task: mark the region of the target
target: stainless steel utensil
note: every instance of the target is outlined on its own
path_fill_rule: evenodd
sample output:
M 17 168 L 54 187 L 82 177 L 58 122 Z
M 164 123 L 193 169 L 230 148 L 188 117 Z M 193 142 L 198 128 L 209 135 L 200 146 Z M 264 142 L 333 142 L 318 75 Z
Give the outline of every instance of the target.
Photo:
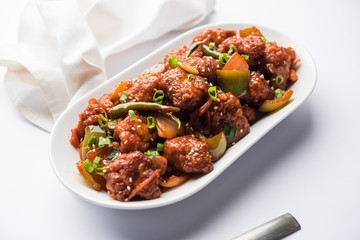
M 239 236 L 234 238 L 233 240 L 276 240 L 281 239 L 287 236 L 292 233 L 297 231 L 301 229 L 301 227 L 297 220 L 291 215 L 291 214 L 287 213 L 274 219 L 255 228 Z

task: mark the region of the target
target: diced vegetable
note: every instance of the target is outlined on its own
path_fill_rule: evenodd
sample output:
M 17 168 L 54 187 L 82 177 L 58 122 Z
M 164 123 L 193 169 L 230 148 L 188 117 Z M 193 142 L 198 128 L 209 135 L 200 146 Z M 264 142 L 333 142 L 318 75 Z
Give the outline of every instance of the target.
M 116 87 L 111 94 L 109 98 L 112 102 L 114 102 L 119 99 L 122 93 L 122 92 L 126 90 L 126 85 L 127 81 L 123 81 L 119 83 Z
M 260 31 L 259 29 L 254 26 L 252 27 L 243 29 L 239 31 L 240 37 L 246 37 L 252 35 L 257 36 L 264 37 Z
M 226 63 L 223 69 L 224 70 L 249 70 L 249 68 L 248 63 L 245 61 L 244 57 L 237 53 L 233 54 L 229 61 Z
M 108 112 L 111 118 L 111 119 L 115 119 L 126 116 L 127 115 L 129 110 L 135 110 L 154 111 L 160 111 L 158 110 L 167 111 L 176 112 L 180 110 L 180 108 L 171 106 L 161 105 L 156 103 L 146 102 L 127 102 L 129 103 L 119 104 L 111 108 L 110 108 Z
M 289 89 L 283 93 L 283 96 L 277 99 L 272 100 L 268 100 L 264 101 L 260 107 L 259 107 L 258 111 L 263 112 L 270 112 L 278 109 L 288 102 L 291 97 L 293 93 L 293 91 Z
M 217 161 L 225 152 L 227 145 L 227 141 L 224 133 L 222 130 L 222 132 L 213 137 L 208 139 L 205 141 L 209 147 L 210 152 L 212 157 L 212 161 Z
M 85 168 L 83 164 L 83 161 L 80 161 L 76 163 L 76 165 L 78 169 L 80 174 L 87 182 L 91 187 L 98 191 L 102 190 L 101 189 L 101 184 L 97 182 L 94 178 Z
M 101 127 L 94 125 L 90 125 L 85 128 L 85 134 L 83 143 L 81 149 L 83 158 L 87 158 L 86 157 L 87 152 L 94 148 L 98 147 L 99 139 L 101 137 L 106 137 L 106 133 Z M 91 141 L 88 140 L 93 139 L 95 138 L 95 143 L 90 145 L 89 146 L 89 141 L 91 144 L 93 140 Z
M 209 40 L 207 39 L 202 40 L 204 41 L 199 41 L 194 43 L 190 46 L 189 50 L 186 56 L 186 58 L 190 57 L 191 54 L 196 51 L 196 49 L 204 44 Z
M 249 77 L 249 70 L 233 71 L 235 70 L 217 70 L 218 79 L 218 83 L 217 83 L 221 90 L 225 92 L 230 92 L 236 96 L 237 97 L 239 97 L 245 95 L 248 87 Z
M 152 161 L 155 169 L 159 169 L 160 171 L 160 176 L 164 175 L 166 171 L 167 165 L 167 159 L 165 157 L 158 155 L 157 156 L 156 155 Z
M 177 186 L 182 184 L 186 182 L 190 177 L 191 176 L 187 174 L 183 174 L 181 175 L 177 175 L 179 176 L 174 175 L 168 176 L 170 177 L 165 177 L 161 178 L 159 185 L 163 187 L 169 188 Z
M 209 46 L 205 45 L 202 45 L 201 48 L 202 52 L 203 50 L 204 55 L 214 57 L 212 58 L 219 59 L 219 57 L 222 53 L 219 52 L 214 49 L 215 50 L 210 49 Z
M 181 122 L 180 120 L 176 120 L 177 118 L 173 116 L 167 115 L 153 114 L 153 115 L 156 119 L 156 125 L 158 136 L 164 138 L 173 138 L 177 136 L 178 135 L 184 135 L 185 131 L 185 127 L 184 126 Z

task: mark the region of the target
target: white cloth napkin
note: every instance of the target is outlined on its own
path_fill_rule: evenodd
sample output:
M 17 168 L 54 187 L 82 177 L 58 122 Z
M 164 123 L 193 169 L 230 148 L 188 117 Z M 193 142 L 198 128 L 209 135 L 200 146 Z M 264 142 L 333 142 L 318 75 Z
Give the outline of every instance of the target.
M 6 44 L 0 44 L 0 63 L 8 68 L 4 81 L 11 100 L 26 119 L 45 130 L 50 131 L 55 121 L 66 108 L 70 100 L 80 96 L 107 79 L 105 72 L 105 59 L 111 55 L 125 50 L 139 43 L 157 38 L 172 30 L 190 27 L 202 21 L 212 10 L 215 0 L 108 0 L 30 0 L 22 13 L 18 28 L 18 42 L 12 45 Z

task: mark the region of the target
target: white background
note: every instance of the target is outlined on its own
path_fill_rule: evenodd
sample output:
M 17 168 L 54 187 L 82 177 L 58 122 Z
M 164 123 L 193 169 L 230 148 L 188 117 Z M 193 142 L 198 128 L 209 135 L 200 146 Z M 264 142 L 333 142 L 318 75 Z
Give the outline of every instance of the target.
M 314 239 L 355 240 L 360 239 L 360 104 L 359 96 L 360 40 L 360 1 L 353 0 L 333 1 L 277 1 L 261 0 L 245 1 L 241 0 L 225 1 L 218 0 L 213 13 L 202 23 L 233 22 L 244 22 L 268 26 L 285 33 L 303 44 L 313 56 L 317 65 L 318 81 L 315 90 L 305 103 L 252 147 L 218 178 L 194 196 L 172 205 L 154 209 L 130 211 L 107 209 L 93 205 L 82 200 L 65 188 L 55 176 L 49 164 L 48 155 L 49 134 L 29 123 L 16 111 L 6 94 L 3 81 L 4 68 L 0 70 L 1 147 L 0 200 L 0 239 L 194 239 L 229 239 L 273 218 L 288 212 L 294 215 L 302 226 L 302 230 L 286 238 L 295 240 Z M 131 52 L 109 58 L 106 64 L 108 76 L 114 75 L 182 32 L 171 32 L 158 40 L 142 44 Z M 0 0 L 0 41 L 11 41 L 15 39 L 16 20 L 20 13 L 24 0 Z

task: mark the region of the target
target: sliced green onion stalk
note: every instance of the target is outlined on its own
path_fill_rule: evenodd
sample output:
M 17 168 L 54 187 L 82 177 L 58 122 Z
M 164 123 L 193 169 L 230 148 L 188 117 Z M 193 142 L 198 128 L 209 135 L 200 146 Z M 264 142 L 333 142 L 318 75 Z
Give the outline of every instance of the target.
M 132 110 L 128 110 L 128 114 L 130 117 L 131 121 L 135 121 L 136 119 L 136 115 L 134 111 Z
M 150 76 L 149 79 L 153 80 L 157 80 L 159 78 L 156 76 Z
M 243 60 L 248 61 L 249 60 L 249 56 L 244 54 L 241 54 L 241 56 L 245 59 Z
M 158 152 L 162 152 L 164 148 L 164 144 L 162 143 L 157 143 L 157 150 Z
M 156 119 L 154 118 L 155 117 L 149 116 L 147 118 L 147 128 L 151 129 L 155 127 L 156 125 Z
M 128 92 L 127 91 L 123 91 L 119 101 L 121 102 L 119 103 L 126 103 L 127 101 L 128 96 Z
M 209 45 L 209 49 L 214 50 L 215 48 L 215 43 L 213 42 L 212 41 Z
M 219 56 L 219 61 L 223 64 L 225 65 L 226 63 L 229 59 L 226 53 L 224 53 Z
M 232 55 L 233 53 L 237 53 L 238 51 L 237 47 L 233 44 L 232 45 L 231 43 L 230 48 L 228 52 L 229 55 Z
M 101 127 L 106 127 L 106 123 L 110 120 L 103 115 L 104 114 L 99 114 L 98 118 L 98 122 Z
M 170 55 L 168 59 L 168 63 L 173 67 L 177 67 L 178 64 L 176 63 L 180 60 L 179 59 L 172 55 Z
M 164 103 L 163 102 L 163 99 L 165 95 L 164 93 L 165 92 L 161 90 L 157 90 L 154 94 L 153 97 L 153 102 L 160 104 Z
M 282 84 L 284 80 L 284 79 L 282 75 L 278 75 L 277 77 L 276 75 L 275 82 L 277 86 L 278 84 L 278 86 Z
M 228 138 L 235 138 L 237 133 L 238 129 L 237 127 L 234 127 L 230 125 L 224 124 L 223 129 L 224 133 L 227 139 Z
M 108 137 L 100 137 L 99 140 L 98 147 L 101 148 L 107 146 L 111 144 L 111 139 L 112 137 L 110 136 L 106 136 Z
M 263 41 L 265 45 L 267 42 L 266 38 L 265 37 L 261 37 L 261 38 Z
M 115 158 L 119 155 L 120 151 L 118 148 L 113 147 L 110 153 L 107 158 L 111 161 L 115 160 Z
M 93 167 L 96 168 L 97 168 L 99 163 L 100 163 L 101 159 L 99 156 L 96 156 L 93 162 Z
M 91 163 L 89 159 L 86 159 L 83 163 L 84 168 L 85 168 L 88 173 L 92 173 L 94 170 L 93 164 Z
M 277 99 L 283 96 L 283 90 L 279 89 L 276 89 L 275 92 L 275 99 Z
M 206 82 L 208 82 L 208 78 L 207 77 L 203 77 Z
M 188 77 L 188 81 L 192 81 L 194 77 L 194 74 L 189 74 Z
M 155 157 L 156 156 L 160 155 L 159 154 L 159 152 L 157 151 L 153 151 L 149 150 L 145 152 L 144 151 L 144 155 L 148 157 L 153 160 Z
M 208 93 L 211 100 L 212 99 L 214 101 L 218 101 L 217 96 L 217 92 L 221 89 L 217 86 L 213 86 L 208 89 Z

